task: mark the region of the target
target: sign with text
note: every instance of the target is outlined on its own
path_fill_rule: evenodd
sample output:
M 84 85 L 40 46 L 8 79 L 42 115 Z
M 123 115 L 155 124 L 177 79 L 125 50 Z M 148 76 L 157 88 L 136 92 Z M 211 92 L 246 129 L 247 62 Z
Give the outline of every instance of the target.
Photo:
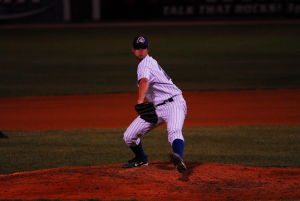
M 32 21 L 56 21 L 61 20 L 62 16 L 62 10 L 61 1 L 57 0 L 4 0 L 0 1 L 0 21 L 18 21 L 22 20 L 27 21 L 25 20 Z
M 199 1 L 196 3 L 189 3 L 186 0 L 184 4 L 180 3 L 167 3 L 162 6 L 162 15 L 165 16 L 276 16 L 294 16 L 300 14 L 300 2 L 292 1 L 271 0 L 267 1 L 251 0 L 243 0 L 239 1 L 229 0 L 208 0 L 204 1 Z
M 118 7 L 113 1 L 103 0 L 103 18 L 106 19 L 150 19 L 195 18 L 200 18 L 211 17 L 216 18 L 231 17 L 235 18 L 252 17 L 300 17 L 300 0 L 159 0 L 150 0 L 146 1 L 130 0 L 123 0 L 118 2 Z

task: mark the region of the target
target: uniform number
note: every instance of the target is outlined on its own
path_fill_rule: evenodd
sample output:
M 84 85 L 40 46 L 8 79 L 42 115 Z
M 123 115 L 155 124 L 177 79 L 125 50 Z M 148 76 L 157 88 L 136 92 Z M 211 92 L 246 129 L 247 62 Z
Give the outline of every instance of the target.
M 163 70 L 159 64 L 158 65 L 158 66 L 160 70 L 161 71 L 162 71 L 165 76 L 168 80 L 171 80 L 170 76 Z

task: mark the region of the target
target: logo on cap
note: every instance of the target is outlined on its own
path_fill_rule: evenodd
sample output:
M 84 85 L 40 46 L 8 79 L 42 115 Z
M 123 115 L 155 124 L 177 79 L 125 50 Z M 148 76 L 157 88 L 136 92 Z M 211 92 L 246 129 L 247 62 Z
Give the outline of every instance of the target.
M 145 36 L 140 35 L 135 37 L 134 36 L 133 43 L 133 48 L 136 49 L 140 49 L 140 48 L 144 49 L 148 48 L 149 43 L 147 37 Z
M 138 38 L 136 42 L 137 43 L 145 43 L 145 38 L 141 36 L 141 37 Z

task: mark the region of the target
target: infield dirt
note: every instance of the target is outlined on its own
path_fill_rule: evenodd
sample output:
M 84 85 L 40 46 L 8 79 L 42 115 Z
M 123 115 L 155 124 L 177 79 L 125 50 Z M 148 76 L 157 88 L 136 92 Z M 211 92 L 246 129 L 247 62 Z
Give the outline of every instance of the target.
M 126 169 L 121 168 L 121 164 L 89 167 L 75 167 L 44 170 L 0 176 L 0 199 L 21 199 L 28 200 L 44 198 L 50 199 L 71 200 L 86 200 L 90 199 L 111 200 L 195 200 L 201 201 L 208 200 L 222 201 L 243 200 L 293 200 L 300 199 L 300 168 L 276 168 L 246 167 L 236 165 L 188 163 L 188 171 L 183 174 L 178 173 L 173 166 L 165 162 L 152 162 L 149 166 L 136 168 Z
M 65 96 L 48 96 L 5 98 L 0 98 L 0 128 L 4 130 L 34 130 L 57 129 L 90 128 L 104 128 L 127 127 L 136 116 L 136 114 L 133 108 L 136 101 L 137 95 L 133 93 L 129 94 L 122 94 L 77 95 Z M 185 126 L 214 126 L 237 125 L 295 125 L 300 124 L 300 89 L 293 90 L 253 90 L 245 91 L 185 92 L 184 95 L 188 105 L 188 114 L 185 122 Z

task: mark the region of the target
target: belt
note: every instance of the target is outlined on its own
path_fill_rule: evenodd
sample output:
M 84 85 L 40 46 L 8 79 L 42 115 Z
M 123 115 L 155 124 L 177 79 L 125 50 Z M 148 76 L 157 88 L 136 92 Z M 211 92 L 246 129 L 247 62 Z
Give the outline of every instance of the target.
M 168 99 L 163 101 L 163 102 L 156 105 L 156 106 L 160 106 L 166 104 L 168 102 L 173 102 L 174 100 L 172 97 Z

